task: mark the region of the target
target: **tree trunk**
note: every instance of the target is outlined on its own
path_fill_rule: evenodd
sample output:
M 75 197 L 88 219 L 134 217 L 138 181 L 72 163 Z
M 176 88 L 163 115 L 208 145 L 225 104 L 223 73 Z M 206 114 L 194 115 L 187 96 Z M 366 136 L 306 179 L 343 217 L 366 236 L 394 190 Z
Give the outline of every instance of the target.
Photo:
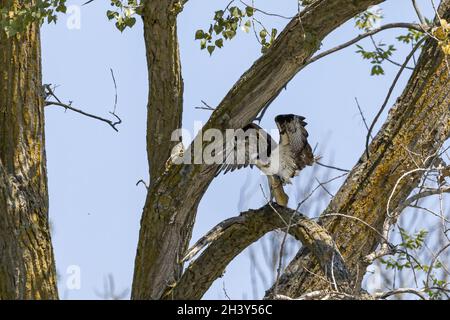
M 149 79 L 149 92 L 147 125 L 148 129 L 147 134 L 148 159 L 150 170 L 150 181 L 156 180 L 165 169 L 165 164 L 176 142 L 169 141 L 173 130 L 181 128 L 183 100 L 183 82 L 181 74 L 181 66 L 177 33 L 176 10 L 171 3 L 171 1 L 151 1 L 145 7 L 143 17 L 145 42 L 147 55 Z
M 323 214 L 340 213 L 359 219 L 380 230 L 386 217 L 388 201 L 394 189 L 389 206 L 389 212 L 393 212 L 411 193 L 418 186 L 424 171 L 419 170 L 400 179 L 405 173 L 421 168 L 428 168 L 435 158 L 439 150 L 450 134 L 450 92 L 449 69 L 446 57 L 435 40 L 429 38 L 424 47 L 417 65 L 403 93 L 389 114 L 387 121 L 371 143 L 369 160 L 364 153 L 349 175 L 346 181 Z M 364 257 L 374 251 L 380 243 L 381 238 L 369 228 L 356 220 L 343 217 L 321 218 L 322 222 L 335 241 L 347 264 L 348 268 L 354 272 L 355 283 L 360 284 L 367 267 Z M 278 286 L 278 294 L 295 297 L 307 292 L 327 288 L 328 284 L 311 274 L 320 274 L 320 267 L 311 254 L 304 250 L 300 250 L 283 275 Z M 443 0 L 440 10 L 442 15 L 448 19 L 450 15 L 450 0 Z M 273 287 L 267 294 L 273 294 Z
M 183 102 L 183 82 L 181 74 L 181 67 L 177 34 L 177 10 L 175 6 L 176 1 L 167 0 L 148 2 L 145 6 L 143 16 L 144 29 L 149 77 L 149 94 L 147 122 L 147 147 L 150 172 L 150 190 L 147 195 L 145 208 L 149 208 L 154 201 L 155 191 L 154 184 L 166 169 L 166 161 L 170 157 L 172 148 L 177 144 L 171 141 L 172 132 L 181 127 Z M 147 297 L 152 287 L 164 288 L 167 284 L 165 272 L 166 265 L 158 261 L 155 251 L 163 250 L 167 259 L 175 260 L 180 249 L 170 244 L 157 249 L 154 241 L 164 236 L 159 233 L 165 231 L 156 224 L 146 224 L 142 219 L 140 235 L 135 265 L 135 271 L 132 289 L 132 297 L 139 298 Z M 177 264 L 176 270 L 167 273 L 180 273 L 181 270 Z M 142 249 L 152 247 L 153 253 Z
M 44 112 L 41 77 L 41 52 L 39 26 L 34 22 L 24 33 L 8 39 L 4 33 L 0 32 L 0 207 L 0 299 L 57 299 L 56 273 L 48 219 L 48 197 L 44 129 Z M 25 6 L 34 5 L 35 1 L 23 1 L 1 0 L 0 7 L 12 12 Z

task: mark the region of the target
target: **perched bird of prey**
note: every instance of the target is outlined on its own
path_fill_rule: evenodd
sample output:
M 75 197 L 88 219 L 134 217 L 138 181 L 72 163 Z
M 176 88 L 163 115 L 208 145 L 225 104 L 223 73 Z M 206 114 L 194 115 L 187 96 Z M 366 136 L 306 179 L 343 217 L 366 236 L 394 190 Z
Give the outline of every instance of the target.
M 259 126 L 253 123 L 246 126 L 242 129 L 244 133 L 244 140 L 239 141 L 237 136 L 231 143 L 227 142 L 225 162 L 219 167 L 218 173 L 222 172 L 227 173 L 247 166 L 259 168 L 268 177 L 272 195 L 279 205 L 287 206 L 288 198 L 283 189 L 283 185 L 291 183 L 291 179 L 307 166 L 311 166 L 315 162 L 311 147 L 307 141 L 308 133 L 305 128 L 307 124 L 304 117 L 291 114 L 285 115 L 278 115 L 275 119 L 280 135 L 279 145 L 276 143 L 270 135 Z

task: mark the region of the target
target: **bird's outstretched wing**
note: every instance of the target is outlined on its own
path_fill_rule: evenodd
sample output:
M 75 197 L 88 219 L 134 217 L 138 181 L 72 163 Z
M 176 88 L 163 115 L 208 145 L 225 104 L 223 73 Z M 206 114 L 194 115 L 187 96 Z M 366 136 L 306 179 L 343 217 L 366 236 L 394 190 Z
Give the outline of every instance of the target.
M 308 133 L 305 128 L 307 124 L 304 117 L 291 114 L 286 115 L 280 115 L 275 118 L 275 120 L 280 132 L 280 152 L 282 155 L 281 160 L 291 165 L 295 171 L 302 170 L 304 167 L 313 165 L 314 161 L 313 153 L 311 147 L 307 141 Z
M 225 174 L 249 166 L 252 168 L 257 162 L 265 163 L 269 161 L 269 158 L 273 149 L 277 144 L 270 135 L 259 126 L 253 123 L 246 126 L 240 131 L 238 130 L 232 138 L 227 137 L 224 152 L 224 162 L 218 169 L 216 175 L 220 174 L 222 172 Z

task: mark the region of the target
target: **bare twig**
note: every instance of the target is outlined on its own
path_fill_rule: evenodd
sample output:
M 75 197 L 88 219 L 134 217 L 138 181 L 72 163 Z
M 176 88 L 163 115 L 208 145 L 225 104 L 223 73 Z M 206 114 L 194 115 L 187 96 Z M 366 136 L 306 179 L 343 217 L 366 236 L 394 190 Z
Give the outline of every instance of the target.
M 293 19 L 295 17 L 289 17 L 282 15 L 274 13 L 271 13 L 260 9 L 255 7 L 254 4 L 250 5 L 241 0 L 239 1 L 244 5 L 248 7 L 250 7 L 255 11 L 259 12 L 265 15 L 270 16 L 277 17 L 289 20 Z
M 383 54 L 385 51 L 382 49 L 380 47 L 375 41 L 375 40 L 373 36 L 370 36 L 371 41 L 375 49 L 379 54 Z M 385 60 L 394 65 L 400 67 L 402 67 L 402 64 L 397 62 L 393 60 L 388 57 L 384 57 Z M 405 69 L 412 70 L 414 70 L 414 68 L 407 66 L 406 65 Z
M 297 207 L 297 211 L 308 199 L 310 199 L 315 192 L 324 185 L 325 185 L 332 182 L 333 181 L 343 177 L 347 175 L 349 173 L 345 173 L 341 175 L 340 175 L 323 182 L 317 186 L 301 201 L 299 203 Z
M 113 110 L 110 114 L 115 117 L 115 121 L 98 116 L 84 111 L 80 109 L 76 108 L 72 106 L 72 100 L 68 103 L 63 103 L 56 95 L 53 88 L 48 84 L 44 85 L 44 89 L 46 98 L 51 97 L 57 101 L 45 101 L 45 106 L 57 106 L 62 107 L 66 110 L 70 110 L 74 112 L 99 121 L 106 123 L 110 126 L 117 132 L 120 130 L 116 127 L 122 123 L 122 120 L 116 113 L 118 97 L 117 90 L 117 85 L 113 70 L 111 68 L 111 74 L 115 90 L 115 98 Z
M 357 98 L 355 96 L 355 99 L 359 113 L 367 130 L 368 133 L 369 131 L 369 127 L 368 125 L 365 117 L 359 102 Z
M 232 300 L 231 299 L 228 294 L 225 286 L 225 281 L 223 281 L 223 291 L 225 296 L 228 300 Z
M 146 182 L 142 179 L 140 180 L 136 183 L 136 186 L 140 186 L 138 185 L 143 184 L 148 191 L 149 187 Z
M 420 22 L 422 25 L 426 25 L 427 24 L 425 19 L 417 4 L 416 0 L 412 0 L 412 3 L 418 17 Z
M 413 288 L 399 288 L 401 289 L 397 289 L 386 292 L 380 293 L 376 293 L 375 292 L 374 297 L 380 299 L 385 299 L 389 297 L 394 295 L 403 294 L 407 293 L 416 295 L 417 296 L 423 300 L 426 300 L 426 296 L 424 295 L 422 290 L 418 290 Z
M 427 288 L 429 288 L 430 287 L 430 283 L 431 275 L 433 269 L 436 262 L 439 258 L 440 255 L 450 247 L 450 243 L 448 243 L 443 247 L 441 248 L 433 258 L 432 262 L 430 264 L 427 274 L 425 283 Z
M 281 276 L 283 264 L 284 249 L 287 238 L 288 235 L 292 224 L 292 221 L 294 217 L 297 213 L 297 211 L 293 211 L 293 212 L 289 220 L 289 223 L 285 231 L 280 247 L 279 255 L 278 260 L 278 266 L 277 270 L 276 279 L 274 286 L 274 292 L 277 293 L 278 285 Z
M 204 106 L 199 107 L 195 107 L 195 109 L 199 109 L 204 110 L 214 111 L 216 109 L 212 107 L 205 102 L 206 101 L 201 100 L 201 101 Z
M 415 46 L 408 56 L 400 69 L 397 74 L 390 88 L 383 104 L 378 112 L 375 117 L 370 127 L 366 137 L 366 145 L 365 143 L 366 153 L 367 159 L 369 159 L 369 143 L 372 132 L 377 122 L 384 110 L 388 103 L 396 85 L 402 73 L 414 54 L 420 47 L 425 40 L 425 38 L 422 38 Z
M 116 132 L 118 132 L 117 125 L 121 124 L 122 120 L 116 115 L 111 112 L 112 115 L 116 117 L 117 121 L 114 122 L 114 121 L 97 116 L 83 111 L 72 106 L 71 103 L 67 104 L 51 101 L 47 101 L 44 105 L 49 106 L 55 105 L 53 106 L 59 106 L 72 111 L 83 115 L 106 123 L 112 127 Z
M 338 170 L 336 171 L 346 172 L 346 173 L 350 172 L 350 170 L 344 169 L 334 166 L 324 164 L 318 161 L 316 161 L 316 165 L 317 164 L 320 166 L 325 167 L 331 169 Z
M 331 54 L 346 48 L 366 38 L 374 35 L 385 30 L 397 28 L 401 28 L 412 29 L 422 31 L 422 29 L 419 24 L 405 23 L 390 23 L 362 34 L 345 43 L 323 52 L 309 59 L 304 65 L 308 65 L 317 61 Z

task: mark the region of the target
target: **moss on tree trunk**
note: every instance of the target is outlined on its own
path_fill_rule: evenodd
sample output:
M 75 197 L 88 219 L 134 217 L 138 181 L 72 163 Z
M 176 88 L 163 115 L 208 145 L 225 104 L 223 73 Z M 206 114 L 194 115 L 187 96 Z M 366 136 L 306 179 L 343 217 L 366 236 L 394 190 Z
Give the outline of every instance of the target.
M 33 23 L 24 33 L 8 39 L 4 33 L 0 33 L 0 299 L 57 299 L 56 274 L 48 217 L 48 196 L 44 129 L 44 112 L 41 77 L 41 52 L 39 26 Z M 19 6 L 33 5 L 35 1 L 13 1 L 1 0 L 0 7 L 13 11 Z

